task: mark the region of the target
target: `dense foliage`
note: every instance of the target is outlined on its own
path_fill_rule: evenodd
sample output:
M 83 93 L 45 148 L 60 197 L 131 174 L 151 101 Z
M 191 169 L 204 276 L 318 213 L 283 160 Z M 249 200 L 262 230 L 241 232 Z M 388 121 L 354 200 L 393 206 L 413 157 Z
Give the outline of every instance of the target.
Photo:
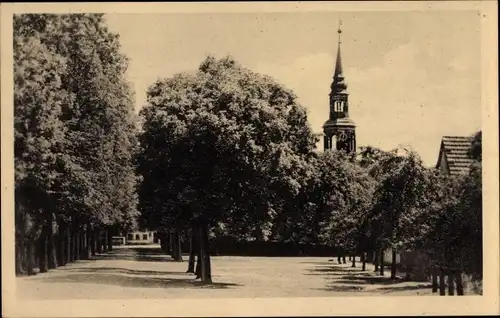
M 107 29 L 101 14 L 42 15 L 36 13 L 14 16 L 15 145 L 17 240 L 18 272 L 32 271 L 32 246 L 35 240 L 38 248 L 35 254 L 39 261 L 40 272 L 47 270 L 44 256 L 49 248 L 49 267 L 54 268 L 57 253 L 59 265 L 78 257 L 88 257 L 91 240 L 83 240 L 91 237 L 91 231 L 102 228 L 110 229 L 110 233 L 133 227 L 137 211 L 136 178 L 133 160 L 137 145 L 136 120 L 133 113 L 133 97 L 129 86 L 125 79 L 126 59 L 119 51 L 118 36 Z M 54 234 L 60 242 L 55 246 Z
M 293 167 L 302 164 L 299 155 L 310 154 L 316 141 L 308 125 L 305 110 L 296 103 L 294 95 L 268 77 L 262 76 L 240 66 L 231 57 L 217 60 L 209 56 L 200 66 L 195 75 L 180 74 L 157 82 L 148 90 L 148 105 L 140 112 L 145 118 L 141 138 L 142 151 L 139 157 L 139 170 L 144 179 L 140 191 L 140 205 L 144 222 L 150 228 L 186 228 L 197 222 L 211 228 L 217 226 L 227 233 L 233 233 L 244 238 L 265 239 L 269 234 L 272 222 L 276 218 L 283 196 L 292 195 L 297 186 L 296 175 L 288 174 Z

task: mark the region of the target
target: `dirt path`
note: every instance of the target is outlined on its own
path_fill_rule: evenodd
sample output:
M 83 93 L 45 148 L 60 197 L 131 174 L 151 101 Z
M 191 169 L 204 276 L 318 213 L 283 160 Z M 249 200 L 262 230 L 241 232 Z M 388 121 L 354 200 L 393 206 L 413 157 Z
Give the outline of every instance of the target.
M 225 256 L 212 258 L 214 284 L 206 286 L 195 280 L 193 274 L 186 274 L 187 262 L 175 262 L 168 256 L 164 255 L 158 247 L 128 247 L 116 249 L 111 253 L 98 256 L 97 260 L 81 261 L 45 273 L 30 277 L 17 278 L 17 294 L 19 299 L 34 300 L 91 299 L 152 299 L 175 298 L 238 297 L 318 297 L 338 296 L 415 295 L 431 294 L 430 284 L 412 282 L 392 281 L 387 277 L 378 277 L 369 264 L 366 272 L 362 272 L 360 267 L 351 268 L 349 264 L 336 265 L 321 257 L 233 257 Z

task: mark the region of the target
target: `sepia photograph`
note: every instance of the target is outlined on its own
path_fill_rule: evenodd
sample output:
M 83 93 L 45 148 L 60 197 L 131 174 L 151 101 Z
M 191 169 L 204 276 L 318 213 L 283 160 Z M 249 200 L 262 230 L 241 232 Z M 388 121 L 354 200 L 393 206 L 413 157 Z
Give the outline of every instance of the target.
M 498 71 L 496 2 L 462 1 L 456 7 L 420 1 L 408 4 L 331 2 L 136 4 L 59 4 L 47 7 L 2 3 L 2 268 L 4 297 L 9 297 L 7 316 L 170 316 L 291 314 L 293 305 L 301 307 L 295 314 L 403 314 L 413 307 L 413 314 L 488 312 L 499 313 L 498 226 Z

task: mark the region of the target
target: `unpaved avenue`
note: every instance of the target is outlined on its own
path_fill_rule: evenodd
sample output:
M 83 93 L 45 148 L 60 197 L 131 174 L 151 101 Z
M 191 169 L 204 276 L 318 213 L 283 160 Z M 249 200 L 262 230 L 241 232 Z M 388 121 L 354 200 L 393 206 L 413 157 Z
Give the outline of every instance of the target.
M 224 297 L 315 297 L 341 296 L 406 295 L 431 294 L 429 284 L 410 282 L 390 282 L 387 277 L 381 277 L 374 275 L 372 266 L 368 267 L 369 271 L 361 272 L 360 268 L 352 268 L 348 265 L 335 265 L 326 258 L 312 257 L 212 257 L 213 285 L 203 286 L 190 274 L 186 274 L 187 262 L 174 262 L 169 257 L 162 254 L 157 246 L 149 247 L 130 247 L 118 248 L 107 255 L 98 256 L 97 260 L 77 262 L 37 276 L 17 278 L 17 295 L 20 300 L 111 299 L 148 299 Z

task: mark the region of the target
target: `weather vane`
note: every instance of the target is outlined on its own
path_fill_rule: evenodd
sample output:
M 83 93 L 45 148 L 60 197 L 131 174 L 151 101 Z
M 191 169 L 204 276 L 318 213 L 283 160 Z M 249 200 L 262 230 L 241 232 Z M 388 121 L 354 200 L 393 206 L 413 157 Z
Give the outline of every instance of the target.
M 341 41 L 341 35 L 342 31 L 341 28 L 342 24 L 342 20 L 339 19 L 338 30 L 337 29 L 338 35 L 338 42 L 340 45 Z

